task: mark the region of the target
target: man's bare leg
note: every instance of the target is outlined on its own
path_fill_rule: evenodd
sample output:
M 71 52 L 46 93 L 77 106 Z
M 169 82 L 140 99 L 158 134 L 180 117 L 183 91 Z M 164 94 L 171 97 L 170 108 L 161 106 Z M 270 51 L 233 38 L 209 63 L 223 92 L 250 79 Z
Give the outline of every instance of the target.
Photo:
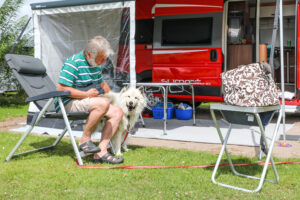
M 108 112 L 110 106 L 109 101 L 109 100 L 105 98 L 97 97 L 98 98 L 94 98 L 91 100 L 93 105 L 90 110 L 90 113 L 84 128 L 83 134 L 79 142 L 79 145 L 90 140 L 91 140 L 91 136 L 95 129 L 102 119 L 104 115 Z
M 110 105 L 108 111 L 105 115 L 108 119 L 102 131 L 101 138 L 99 145 L 99 147 L 101 150 L 101 152 L 94 154 L 94 159 L 97 159 L 101 157 L 105 154 L 107 153 L 107 148 L 110 141 L 112 137 L 116 132 L 118 128 L 120 123 L 123 116 L 123 112 L 121 108 L 116 106 Z

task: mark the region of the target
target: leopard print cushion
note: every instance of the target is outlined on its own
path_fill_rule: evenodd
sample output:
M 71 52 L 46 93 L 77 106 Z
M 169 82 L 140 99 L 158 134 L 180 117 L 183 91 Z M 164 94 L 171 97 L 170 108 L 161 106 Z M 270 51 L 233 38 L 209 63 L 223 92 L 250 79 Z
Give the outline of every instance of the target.
M 280 103 L 278 94 L 276 86 L 272 78 L 270 71 L 270 66 L 266 63 L 254 63 L 247 65 L 242 65 L 237 68 L 228 71 L 221 74 L 223 94 L 224 98 L 224 102 L 233 105 L 244 106 L 248 107 L 259 106 L 264 106 L 277 105 Z

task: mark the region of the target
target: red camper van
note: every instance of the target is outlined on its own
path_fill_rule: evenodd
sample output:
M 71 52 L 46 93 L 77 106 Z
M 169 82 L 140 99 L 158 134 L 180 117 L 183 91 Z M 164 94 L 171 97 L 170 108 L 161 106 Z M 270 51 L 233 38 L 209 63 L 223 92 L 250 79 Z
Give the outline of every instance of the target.
M 36 4 L 32 4 L 36 19 L 42 19 L 33 23 L 41 28 L 52 27 L 46 30 L 53 42 L 53 47 L 58 53 L 44 56 L 49 68 L 57 70 L 55 66 L 67 55 L 72 53 L 73 44 L 79 48 L 88 35 L 94 35 L 94 31 L 105 22 L 100 22 L 94 30 L 90 24 L 86 29 L 90 31 L 89 33 L 78 31 L 78 23 L 76 16 L 86 17 L 86 21 L 90 22 L 89 15 L 98 15 L 106 9 L 101 4 L 111 5 L 116 2 L 121 9 L 121 37 L 118 49 L 117 62 L 113 61 L 117 70 L 110 73 L 114 76 L 111 80 L 121 81 L 116 86 L 122 87 L 122 81 L 136 78 L 129 76 L 129 60 L 132 55 L 131 66 L 135 66 L 136 77 L 138 82 L 160 82 L 179 83 L 186 82 L 195 84 L 195 101 L 200 102 L 223 102 L 220 74 L 239 65 L 260 62 L 260 57 L 268 61 L 270 55 L 276 0 L 137 0 L 132 4 L 133 0 L 125 0 L 121 2 L 114 0 L 79 0 L 77 1 L 60 1 Z M 300 80 L 300 49 L 299 45 L 300 33 L 300 23 L 299 0 L 283 0 L 283 35 L 284 53 L 285 89 L 288 94 L 286 103 L 290 108 L 297 109 L 300 104 L 299 98 Z M 280 86 L 280 43 L 278 30 L 277 39 L 275 43 L 274 71 L 273 76 L 276 83 Z M 37 57 L 43 57 L 43 52 L 49 39 L 38 32 L 39 28 L 35 28 L 35 36 Z M 169 93 L 168 97 L 186 101 L 191 101 L 191 89 L 187 87 L 182 92 L 174 93 Z M 77 35 L 73 37 L 60 33 L 56 27 L 71 26 L 70 30 L 76 30 Z M 135 46 L 129 38 L 131 31 L 135 29 Z M 114 27 L 110 19 L 106 19 L 106 27 Z M 70 9 L 73 5 L 75 10 L 82 6 L 81 12 L 75 12 Z M 68 16 L 68 24 L 63 20 L 58 16 Z M 60 7 L 64 7 L 64 10 L 55 10 Z M 64 46 L 59 42 L 66 40 Z M 125 6 L 126 2 L 134 6 Z M 69 38 L 77 41 L 68 42 Z M 129 17 L 133 16 L 135 10 L 135 19 Z M 63 39 L 57 39 L 56 34 Z M 119 28 L 110 31 L 119 31 Z M 85 5 L 93 5 L 86 8 Z
M 242 1 L 230 0 L 226 1 L 220 0 L 136 0 L 136 33 L 135 37 L 137 82 L 190 82 L 195 83 L 195 100 L 199 102 L 219 102 L 223 101 L 222 95 L 220 73 L 243 64 L 258 62 L 263 49 L 268 53 L 264 56 L 269 58 L 276 3 L 275 0 L 262 1 L 250 0 Z M 300 105 L 299 96 L 300 81 L 299 46 L 300 33 L 299 20 L 299 3 L 295 0 L 283 1 L 284 45 L 285 87 L 289 95 L 286 104 L 294 110 Z M 279 35 L 279 30 L 275 45 L 274 72 L 274 81 L 280 85 Z M 189 88 L 185 88 L 185 92 L 172 94 L 168 96 L 180 100 L 191 100 Z M 124 71 L 125 67 L 120 71 Z
M 222 101 L 220 73 L 222 72 L 222 66 L 223 60 L 221 43 L 222 31 L 222 23 L 223 1 L 200 0 L 202 1 L 186 0 L 169 1 L 163 0 L 153 0 L 147 1 L 137 0 L 136 5 L 136 70 L 138 82 L 170 82 L 174 83 L 179 82 L 192 82 L 196 84 L 195 91 L 197 101 Z M 187 93 L 171 94 L 168 96 L 179 99 L 190 99 L 189 88 L 186 88 Z

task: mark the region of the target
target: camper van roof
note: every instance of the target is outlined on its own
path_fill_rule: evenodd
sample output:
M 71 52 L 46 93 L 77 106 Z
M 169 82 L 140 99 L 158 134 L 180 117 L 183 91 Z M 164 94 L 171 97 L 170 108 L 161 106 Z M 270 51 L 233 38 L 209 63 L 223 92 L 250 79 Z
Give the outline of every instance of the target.
M 51 8 L 66 7 L 73 6 L 86 5 L 104 3 L 119 2 L 130 1 L 134 1 L 132 0 L 66 0 L 62 1 L 56 1 L 40 3 L 34 3 L 29 5 L 31 5 L 31 9 L 34 10 L 40 9 Z

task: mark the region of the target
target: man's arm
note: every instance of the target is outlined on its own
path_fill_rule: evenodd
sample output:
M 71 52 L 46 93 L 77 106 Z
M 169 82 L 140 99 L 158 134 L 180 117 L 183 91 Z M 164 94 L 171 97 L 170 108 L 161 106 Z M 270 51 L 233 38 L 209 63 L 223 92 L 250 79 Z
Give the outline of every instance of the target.
M 59 83 L 57 87 L 57 90 L 62 91 L 69 91 L 72 93 L 68 96 L 71 98 L 77 99 L 81 99 L 91 97 L 97 97 L 99 94 L 98 90 L 97 90 L 94 88 L 92 88 L 87 91 L 82 91 L 75 88 L 70 87 Z M 105 92 L 104 88 L 103 89 Z
M 107 93 L 111 91 L 111 90 L 108 84 L 104 81 L 100 83 L 100 87 L 104 90 L 104 93 Z

